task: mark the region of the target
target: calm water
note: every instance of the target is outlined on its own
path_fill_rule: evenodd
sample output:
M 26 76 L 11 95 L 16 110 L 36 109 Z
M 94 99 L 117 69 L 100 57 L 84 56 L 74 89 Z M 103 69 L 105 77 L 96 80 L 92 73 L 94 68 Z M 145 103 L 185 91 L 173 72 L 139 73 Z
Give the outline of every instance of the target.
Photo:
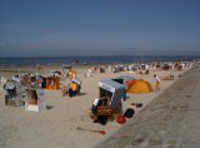
M 79 64 L 102 64 L 121 63 L 127 63 L 144 62 L 163 61 L 167 61 L 186 60 L 191 60 L 199 58 L 200 57 L 190 56 L 166 56 L 95 56 L 91 57 L 54 57 L 48 58 L 43 57 L 37 58 L 33 57 L 29 58 L 0 58 L 0 65 L 8 66 L 17 65 L 34 65 L 39 64 L 43 65 L 52 64 L 71 64 L 76 60 L 80 61 L 79 62 Z

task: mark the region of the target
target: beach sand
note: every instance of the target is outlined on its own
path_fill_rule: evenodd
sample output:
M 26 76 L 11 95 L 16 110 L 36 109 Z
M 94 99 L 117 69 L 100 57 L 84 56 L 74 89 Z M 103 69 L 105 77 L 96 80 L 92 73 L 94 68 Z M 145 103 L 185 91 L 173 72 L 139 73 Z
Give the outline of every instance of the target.
M 195 148 L 199 147 L 200 143 L 199 134 L 200 136 L 200 123 L 199 112 L 200 114 L 199 105 L 200 104 L 199 97 L 200 80 L 199 77 L 199 69 L 197 69 L 186 73 L 183 78 L 179 80 L 171 87 L 164 92 L 158 97 L 146 108 L 126 125 L 107 139 L 100 143 L 95 147 L 98 148 L 155 148 Z
M 82 68 L 77 68 L 78 74 L 81 79 L 83 83 L 81 92 L 83 92 L 82 96 L 77 96 L 73 98 L 66 97 L 62 97 L 61 92 L 59 91 L 46 91 L 45 97 L 47 105 L 52 106 L 52 109 L 43 111 L 39 113 L 29 112 L 25 112 L 24 107 L 8 107 L 4 105 L 4 92 L 0 91 L 0 148 L 33 148 L 37 147 L 60 148 L 93 148 L 97 144 L 111 136 L 123 126 L 115 122 L 109 122 L 104 126 L 97 124 L 93 123 L 89 116 L 90 108 L 94 99 L 98 96 L 98 81 L 106 78 L 114 78 L 121 75 L 127 75 L 127 74 L 135 76 L 137 79 L 142 77 L 139 75 L 134 75 L 127 72 L 98 74 L 95 74 L 93 77 L 87 78 L 84 77 L 84 73 L 88 68 L 80 67 Z M 136 102 L 143 103 L 143 108 L 135 109 L 136 113 L 142 111 L 145 107 L 147 105 L 151 103 L 153 99 L 154 99 L 162 93 L 168 88 L 171 87 L 174 82 L 179 79 L 178 76 L 180 73 L 184 73 L 185 71 L 175 72 L 175 81 L 161 81 L 161 90 L 150 94 L 136 95 L 129 95 L 129 99 L 125 102 L 123 102 L 123 109 L 130 107 L 135 108 L 130 103 Z M 77 130 L 77 127 L 82 127 L 86 128 L 104 130 L 106 131 L 106 135 L 103 136 L 97 133 L 93 133 L 85 131 L 81 131 Z M 142 78 L 149 81 L 153 86 L 154 84 L 153 72 L 149 75 L 143 75 Z M 160 72 L 155 72 L 161 77 L 166 75 L 170 72 L 158 71 Z M 14 72 L 1 72 L 0 74 L 6 76 L 11 76 Z M 42 71 L 45 72 L 49 70 L 56 69 L 60 69 L 57 67 L 50 67 Z M 130 120 L 127 124 L 129 124 Z

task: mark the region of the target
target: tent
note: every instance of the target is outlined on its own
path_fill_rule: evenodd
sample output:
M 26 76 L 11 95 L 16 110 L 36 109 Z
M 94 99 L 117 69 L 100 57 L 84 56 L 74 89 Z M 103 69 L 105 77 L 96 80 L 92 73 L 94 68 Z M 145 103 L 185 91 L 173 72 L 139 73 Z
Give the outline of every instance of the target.
M 154 90 L 153 89 L 150 83 L 144 80 L 132 80 L 131 82 L 130 80 L 128 85 L 129 87 L 127 92 L 130 93 L 135 94 L 139 94 L 150 93 Z

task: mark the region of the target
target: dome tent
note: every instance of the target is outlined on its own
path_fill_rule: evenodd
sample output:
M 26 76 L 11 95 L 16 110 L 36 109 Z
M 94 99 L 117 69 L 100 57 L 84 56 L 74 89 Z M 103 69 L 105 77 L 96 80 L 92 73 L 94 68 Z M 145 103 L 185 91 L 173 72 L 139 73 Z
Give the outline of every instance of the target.
M 133 80 L 129 81 L 129 82 L 128 86 L 129 85 L 128 89 L 129 88 L 127 92 L 133 94 L 142 94 L 149 93 L 153 92 L 153 89 L 150 83 L 144 80 Z

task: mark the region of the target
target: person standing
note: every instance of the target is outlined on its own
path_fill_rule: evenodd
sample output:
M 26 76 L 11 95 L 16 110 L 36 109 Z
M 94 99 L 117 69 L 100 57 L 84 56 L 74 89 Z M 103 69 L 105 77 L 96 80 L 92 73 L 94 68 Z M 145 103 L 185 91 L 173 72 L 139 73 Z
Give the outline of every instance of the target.
M 154 76 L 156 83 L 155 88 L 156 90 L 160 90 L 160 81 L 161 81 L 158 75 L 154 74 Z

